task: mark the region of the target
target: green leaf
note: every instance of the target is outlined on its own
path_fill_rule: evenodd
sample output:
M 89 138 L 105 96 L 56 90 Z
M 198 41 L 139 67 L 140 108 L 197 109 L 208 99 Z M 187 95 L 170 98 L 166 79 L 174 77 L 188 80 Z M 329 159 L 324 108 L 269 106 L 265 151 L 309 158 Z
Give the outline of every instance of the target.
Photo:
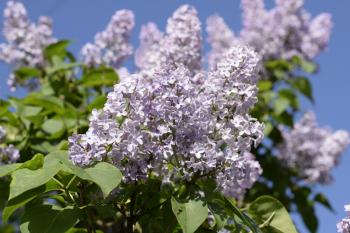
M 217 199 L 213 199 L 208 202 L 208 207 L 213 215 L 215 223 L 215 229 L 218 230 L 222 229 L 226 224 L 227 221 L 229 217 L 225 214 L 223 214 L 223 206 L 225 206 L 225 202 L 223 200 L 216 198 Z
M 260 80 L 258 83 L 259 92 L 260 91 L 266 91 L 271 90 L 272 86 L 272 85 L 271 81 L 265 80 Z
M 264 135 L 268 136 L 271 132 L 273 130 L 273 126 L 271 122 L 266 122 L 265 124 L 264 131 Z
M 318 220 L 316 215 L 315 212 L 314 202 L 311 200 L 309 198 L 312 192 L 310 188 L 306 187 L 300 187 L 298 188 L 293 190 L 295 200 L 297 207 L 297 209 L 302 218 L 304 223 L 308 230 L 312 233 L 316 233 L 318 228 Z
M 59 138 L 65 131 L 65 127 L 64 122 L 60 119 L 49 119 L 43 123 L 42 128 L 45 132 L 51 135 L 51 138 Z
M 292 66 L 288 61 L 280 59 L 281 60 L 270 60 L 265 63 L 265 67 L 270 70 L 277 70 L 286 71 L 290 71 L 292 70 Z
M 101 67 L 96 68 L 89 71 L 84 75 L 81 81 L 81 84 L 86 87 L 106 86 L 112 86 L 117 83 L 119 79 L 118 76 L 114 70 L 114 69 L 106 67 L 101 66 Z
M 324 194 L 320 193 L 319 193 L 314 197 L 314 201 L 315 201 L 321 204 L 325 207 L 334 212 L 334 210 L 332 206 L 327 198 Z
M 21 222 L 20 229 L 22 233 L 62 233 L 67 231 L 75 225 L 80 217 L 80 210 L 74 207 L 70 206 L 63 208 L 62 209 L 56 206 L 48 205 L 34 205 L 27 208 L 26 209 Z
M 312 87 L 311 84 L 307 78 L 303 77 L 297 77 L 292 80 L 291 79 L 292 85 L 293 87 L 297 89 L 297 90 L 311 101 L 314 102 L 312 91 Z
M 298 109 L 299 108 L 299 104 L 298 99 L 296 95 L 292 90 L 288 89 L 283 89 L 279 90 L 278 94 L 280 98 L 283 98 L 288 100 L 292 108 L 293 107 L 294 109 Z
M 270 233 L 298 233 L 290 217 L 288 212 L 280 202 L 274 198 L 269 196 L 261 196 L 254 201 L 249 207 L 249 213 L 253 218 L 257 222 L 262 225 L 263 232 Z
M 301 60 L 301 64 L 300 65 L 303 70 L 308 73 L 312 73 L 316 72 L 317 68 L 316 64 L 313 63 L 309 61 L 303 60 Z
M 99 95 L 101 96 L 97 96 L 87 107 L 88 111 L 90 112 L 94 109 L 99 109 L 103 108 L 104 105 L 107 99 L 108 98 L 104 95 Z
M 26 168 L 32 170 L 36 170 L 42 167 L 44 163 L 44 156 L 41 154 L 36 154 L 32 159 L 27 161 L 22 164 L 21 165 L 18 169 L 22 169 Z
M 120 183 L 122 178 L 122 175 L 120 171 L 114 166 L 108 163 L 102 162 L 100 162 L 89 168 L 85 169 L 86 172 L 89 176 L 88 180 L 89 180 L 97 184 L 101 189 L 104 195 L 104 197 L 107 197 L 111 191 L 117 187 Z
M 44 55 L 47 59 L 51 61 L 55 55 L 61 58 L 62 60 L 67 54 L 67 48 L 70 43 L 70 41 L 66 40 L 62 40 L 55 43 L 51 44 L 47 47 L 46 47 L 44 51 Z
M 107 197 L 109 193 L 119 185 L 122 179 L 122 175 L 120 171 L 113 165 L 108 163 L 102 162 L 97 163 L 91 167 L 83 169 L 74 165 L 68 160 L 68 156 L 66 151 L 57 151 L 49 154 L 44 158 L 50 161 L 54 164 L 55 162 L 61 164 L 63 170 L 70 173 L 75 175 L 82 179 L 91 181 L 98 185 L 101 189 L 105 197 Z
M 82 228 L 72 228 L 67 231 L 64 233 L 88 233 L 88 231 L 86 229 Z M 100 230 L 96 230 L 95 233 L 102 233 L 104 232 Z
M 37 197 L 39 194 L 59 189 L 60 188 L 56 182 L 52 181 L 53 182 L 49 182 L 43 186 L 27 191 L 13 199 L 8 202 L 2 213 L 3 221 L 6 223 L 11 215 L 15 212 L 14 211 L 21 207 L 22 207 L 27 203 Z
M 60 114 L 64 112 L 64 110 L 63 101 L 60 99 L 56 97 L 47 95 L 43 95 L 36 93 L 34 93 L 29 95 L 23 99 L 23 103 L 26 104 L 43 107 L 44 108 L 52 112 L 58 113 Z
M 56 161 L 48 160 L 45 156 L 44 165 L 42 168 L 36 170 L 32 170 L 25 168 L 17 170 L 12 173 L 12 180 L 10 185 L 10 189 L 9 200 L 10 200 L 18 196 L 27 191 L 38 187 L 45 184 L 49 181 L 61 170 L 62 166 Z
M 21 163 L 16 163 L 14 164 L 4 165 L 0 166 L 0 178 L 2 177 L 10 174 L 14 171 L 21 166 Z
M 290 101 L 287 99 L 283 97 L 279 97 L 281 98 L 276 99 L 274 103 L 274 113 L 275 111 L 276 115 L 278 115 L 282 114 L 287 108 L 288 110 L 289 104 L 290 106 Z
M 51 67 L 47 67 L 46 70 L 47 74 L 50 75 L 51 75 L 57 72 L 62 71 L 69 70 L 73 68 L 81 66 L 81 64 L 75 62 L 73 63 L 66 63 L 63 59 L 62 61 L 60 57 L 54 56 L 52 60 L 53 62 L 53 66 Z
M 208 216 L 208 208 L 205 203 L 199 200 L 190 200 L 186 203 L 180 202 L 173 197 L 171 200 L 172 208 L 173 212 L 175 215 L 184 233 L 191 233 L 195 232 Z
M 41 74 L 40 70 L 37 69 L 32 67 L 22 67 L 18 69 L 14 71 L 14 72 L 16 76 L 17 77 L 23 80 L 31 78 L 40 76 Z
M 253 233 L 262 233 L 262 232 L 253 220 L 248 216 L 242 212 L 237 208 L 235 203 L 234 200 L 227 198 L 226 199 L 226 200 L 228 208 L 232 213 L 232 217 L 235 216 L 237 216 Z

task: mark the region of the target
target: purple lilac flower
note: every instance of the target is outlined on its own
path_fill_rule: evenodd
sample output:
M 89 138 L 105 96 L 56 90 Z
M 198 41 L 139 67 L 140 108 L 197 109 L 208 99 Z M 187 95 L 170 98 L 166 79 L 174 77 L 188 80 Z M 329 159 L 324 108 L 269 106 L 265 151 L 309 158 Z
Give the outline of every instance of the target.
M 163 182 L 175 183 L 182 180 L 191 180 L 198 176 L 216 178 L 219 186 L 227 195 L 238 197 L 255 182 L 261 173 L 261 169 L 258 163 L 254 161 L 252 156 L 246 156 L 252 145 L 258 145 L 263 137 L 263 126 L 255 119 L 249 115 L 249 111 L 256 101 L 257 89 L 257 73 L 259 65 L 259 57 L 251 48 L 244 46 L 239 46 L 230 48 L 218 64 L 217 69 L 210 72 L 201 71 L 197 72 L 188 69 L 188 61 L 179 59 L 176 68 L 171 63 L 168 69 L 162 67 L 159 72 L 155 71 L 152 76 L 141 72 L 125 78 L 109 93 L 107 101 L 102 111 L 93 111 L 90 121 L 90 127 L 86 134 L 70 136 L 70 158 L 78 166 L 88 166 L 96 161 L 110 160 L 124 173 L 124 182 L 133 182 L 146 179 L 150 173 L 163 179 Z
M 0 147 L 0 165 L 9 164 L 17 162 L 19 160 L 20 156 L 19 150 L 16 148 L 15 147 L 15 146 L 11 144 L 5 147 Z
M 165 33 L 160 32 L 154 23 L 150 23 L 142 27 L 140 38 L 140 48 L 137 49 L 135 60 L 136 64 L 140 71 L 146 74 L 152 75 L 154 72 L 163 68 L 168 69 L 175 69 L 181 66 L 185 66 L 190 72 L 196 72 L 200 70 L 202 61 L 201 52 L 202 47 L 201 26 L 197 11 L 192 6 L 184 5 L 179 7 L 168 20 Z
M 134 26 L 134 14 L 129 10 L 118 10 L 112 17 L 107 27 L 104 31 L 100 32 L 95 35 L 94 43 L 88 43 L 82 48 L 81 53 L 82 54 L 84 63 L 90 66 L 97 66 L 102 64 L 118 68 L 120 67 L 122 62 L 132 55 L 133 49 L 130 43 L 130 38 L 131 32 Z
M 349 144 L 350 141 L 348 132 L 340 130 L 333 132 L 326 128 L 320 128 L 317 124 L 315 116 L 312 112 L 307 112 L 299 122 L 295 124 L 293 129 L 289 132 L 283 132 L 284 142 L 279 147 L 279 158 L 288 166 L 297 170 L 301 176 L 305 178 L 307 182 L 313 183 L 318 182 L 323 184 L 328 183 L 332 180 L 331 169 L 337 165 L 341 155 Z
M 211 52 L 208 55 L 208 62 L 209 68 L 215 69 L 216 65 L 221 58 L 223 53 L 229 48 L 238 43 L 238 40 L 228 26 L 224 21 L 223 18 L 218 15 L 213 15 L 207 19 L 207 25 L 206 30 L 208 34 L 208 38 L 207 40 L 210 44 L 212 48 Z
M 140 42 L 140 46 L 135 53 L 135 64 L 139 70 L 141 70 L 145 72 L 149 71 L 151 76 L 153 70 L 161 66 L 161 64 L 166 63 L 162 59 L 162 54 L 160 53 L 160 49 L 163 43 L 164 38 L 164 34 L 158 28 L 156 24 L 152 23 L 147 24 L 142 26 L 139 38 Z
M 243 41 L 253 46 L 267 59 L 277 59 L 281 58 L 288 59 L 294 56 L 299 56 L 305 59 L 312 59 L 317 55 L 324 50 L 328 43 L 330 33 L 332 26 L 330 15 L 326 14 L 321 14 L 312 20 L 308 12 L 303 8 L 304 0 L 276 0 L 276 6 L 270 10 L 266 10 L 264 6 L 264 1 L 260 0 L 242 0 L 243 18 L 243 23 L 244 27 L 241 32 L 240 37 Z
M 350 205 L 345 205 L 344 208 L 347 214 L 348 215 L 344 218 L 338 223 L 337 224 L 337 232 L 342 233 L 350 233 Z
M 27 12 L 23 4 L 15 1 L 8 1 L 4 13 L 4 21 L 3 34 L 7 42 L 0 44 L 0 60 L 11 65 L 13 69 L 16 69 L 23 66 L 38 67 L 43 67 L 46 63 L 43 54 L 43 49 L 50 44 L 56 41 L 52 36 L 52 22 L 50 18 L 44 16 L 40 17 L 36 24 L 30 21 L 27 15 Z M 18 84 L 15 75 L 12 74 L 8 82 L 12 91 L 16 89 L 15 88 Z M 33 83 L 24 83 L 23 86 L 29 85 L 33 85 Z
M 207 22 L 208 40 L 212 47 L 212 49 L 209 54 L 209 67 L 215 66 L 215 57 L 227 49 L 239 40 L 252 46 L 262 55 L 264 60 L 275 59 L 289 59 L 294 56 L 298 56 L 304 59 L 311 60 L 320 53 L 325 50 L 328 44 L 332 27 L 331 15 L 323 13 L 312 19 L 309 13 L 303 8 L 304 0 L 276 0 L 276 6 L 269 10 L 265 9 L 264 0 L 241 0 L 243 26 L 238 38 L 235 38 L 232 31 L 228 28 L 222 18 L 215 16 L 210 17 Z

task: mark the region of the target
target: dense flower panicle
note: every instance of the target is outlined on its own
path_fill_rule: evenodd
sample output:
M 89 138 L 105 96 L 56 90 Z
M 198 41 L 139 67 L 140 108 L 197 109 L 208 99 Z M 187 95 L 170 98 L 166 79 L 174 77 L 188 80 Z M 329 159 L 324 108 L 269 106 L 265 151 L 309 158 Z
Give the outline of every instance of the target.
M 194 70 L 200 70 L 202 61 L 201 56 L 202 43 L 201 32 L 201 24 L 196 10 L 194 7 L 187 5 L 183 5 L 175 11 L 172 17 L 168 19 L 166 30 L 167 36 L 165 40 L 165 45 L 170 46 L 164 50 L 167 60 L 166 65 L 173 64 L 177 67 L 184 65 L 191 71 Z
M 241 0 L 241 5 L 243 12 L 242 17 L 242 21 L 243 27 L 247 29 L 254 30 L 259 29 L 263 27 L 264 20 L 266 17 L 266 13 L 265 9 L 264 0 Z
M 43 49 L 50 44 L 56 41 L 52 35 L 52 22 L 50 18 L 41 16 L 36 24 L 30 21 L 27 15 L 27 12 L 23 4 L 15 1 L 8 1 L 4 13 L 4 22 L 3 33 L 7 42 L 0 44 L 0 60 L 11 65 L 15 69 L 22 66 L 40 67 L 45 65 L 45 60 L 43 54 Z M 11 79 L 8 84 L 12 84 L 12 90 L 16 85 L 15 75 L 12 75 Z
M 246 190 L 250 189 L 253 185 L 258 179 L 262 173 L 262 169 L 260 166 L 259 162 L 256 161 L 253 155 L 248 152 L 245 152 L 243 157 L 236 159 L 233 164 L 230 164 L 231 166 L 225 168 L 225 170 L 217 175 L 217 181 L 223 188 L 223 193 L 228 196 L 238 197 L 236 198 L 242 197 Z M 232 177 L 236 177 L 236 179 L 232 179 Z
M 308 111 L 299 122 L 295 124 L 293 129 L 289 132 L 284 132 L 283 136 L 284 138 L 284 143 L 279 148 L 279 158 L 288 166 L 297 170 L 303 178 L 304 176 L 307 182 L 313 183 L 317 182 L 322 183 L 327 183 L 332 180 L 331 169 L 337 165 L 341 155 L 349 144 L 350 141 L 348 132 L 341 130 L 336 131 L 334 133 L 325 128 L 320 128 L 317 124 L 314 114 Z
M 97 33 L 95 37 L 94 43 L 88 43 L 82 48 L 81 53 L 83 57 L 84 63 L 90 66 L 97 66 L 103 64 L 117 68 L 119 68 L 122 62 L 132 55 L 133 50 L 132 46 L 130 42 L 130 38 L 131 32 L 134 26 L 134 15 L 132 11 L 126 10 L 118 10 L 112 17 L 107 27 L 104 31 Z
M 350 233 L 350 205 L 345 205 L 344 208 L 347 214 L 348 215 L 344 218 L 339 222 L 338 222 L 337 226 L 337 230 L 339 230 L 336 232 L 343 233 Z
M 303 35 L 301 49 L 303 53 L 308 59 L 312 59 L 327 47 L 330 38 L 331 30 L 333 25 L 332 22 L 332 18 L 330 14 L 324 13 L 323 13 L 314 18 L 310 23 L 309 32 Z
M 311 59 L 324 50 L 328 43 L 329 39 L 329 35 L 332 27 L 332 23 L 328 14 L 322 14 L 312 20 L 310 14 L 303 9 L 304 0 L 276 0 L 276 6 L 269 11 L 264 8 L 262 0 L 242 0 L 243 16 L 243 23 L 244 27 L 241 33 L 241 39 L 254 47 L 267 59 L 276 59 L 281 58 L 288 59 L 296 55 L 306 59 Z
M 140 46 L 135 53 L 135 64 L 139 70 L 145 71 L 149 71 L 153 74 L 152 70 L 160 67 L 162 63 L 165 63 L 165 61 L 162 61 L 162 55 L 160 52 L 160 48 L 164 45 L 162 45 L 164 38 L 164 34 L 160 31 L 155 23 L 151 22 L 142 26 L 139 38 L 140 42 Z
M 179 67 L 185 66 L 192 74 L 198 72 L 201 68 L 202 59 L 201 54 L 202 45 L 201 30 L 201 25 L 196 10 L 191 6 L 187 5 L 183 5 L 176 10 L 172 16 L 168 20 L 165 34 L 159 31 L 155 24 L 149 23 L 142 28 L 140 38 L 140 48 L 137 50 L 135 60 L 136 64 L 140 71 L 151 76 L 155 71 L 165 70 L 173 70 Z
M 177 182 L 184 179 L 191 180 L 197 177 L 212 177 L 216 179 L 220 188 L 227 194 L 238 197 L 255 182 L 261 171 L 259 165 L 251 157 L 246 155 L 252 144 L 256 145 L 263 139 L 263 126 L 249 115 L 249 111 L 256 99 L 257 70 L 259 59 L 258 55 L 251 49 L 245 46 L 231 48 L 219 63 L 217 70 L 209 72 L 198 72 L 194 74 L 185 66 L 180 66 L 175 69 L 169 68 L 167 72 L 155 72 L 150 76 L 140 72 L 122 80 L 108 96 L 108 99 L 102 111 L 93 111 L 90 121 L 90 127 L 86 134 L 70 136 L 70 158 L 76 165 L 87 166 L 97 161 L 110 160 L 123 172 L 126 183 L 146 179 L 150 173 L 162 178 L 164 182 Z
M 241 4 L 243 12 L 242 16 L 243 26 L 238 38 L 233 37 L 222 19 L 214 16 L 209 19 L 207 24 L 209 39 L 212 49 L 209 54 L 209 58 L 218 54 L 227 49 L 239 39 L 242 43 L 246 43 L 253 47 L 262 55 L 264 59 L 289 59 L 294 56 L 298 56 L 304 59 L 311 60 L 326 48 L 328 44 L 332 27 L 331 15 L 323 13 L 312 19 L 309 13 L 303 8 L 304 0 L 276 0 L 276 6 L 269 10 L 266 9 L 263 0 L 242 0 Z M 212 38 L 218 38 L 226 41 L 218 46 L 217 39 Z M 209 65 L 211 67 L 215 66 L 215 59 L 211 59 Z M 220 31 L 224 36 L 220 37 Z
M 228 26 L 224 21 L 223 18 L 218 15 L 213 15 L 207 19 L 207 25 L 206 30 L 208 34 L 208 41 L 212 47 L 211 51 L 208 55 L 208 62 L 209 68 L 215 69 L 217 62 L 221 59 L 222 55 L 227 49 L 231 47 L 236 43 L 238 43 L 238 40 Z

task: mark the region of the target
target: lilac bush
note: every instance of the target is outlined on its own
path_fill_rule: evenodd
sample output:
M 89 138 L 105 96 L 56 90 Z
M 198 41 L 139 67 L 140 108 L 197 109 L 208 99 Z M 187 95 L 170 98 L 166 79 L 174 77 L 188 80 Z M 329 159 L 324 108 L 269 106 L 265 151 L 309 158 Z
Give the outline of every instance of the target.
M 195 7 L 186 4 L 179 7 L 168 19 L 164 31 L 151 21 L 141 26 L 138 46 L 131 45 L 131 37 L 136 18 L 131 10 L 121 9 L 115 12 L 105 29 L 95 35 L 94 39 L 81 48 L 78 59 L 68 50 L 69 41 L 54 39 L 52 29 L 52 21 L 47 17 L 40 17 L 37 23 L 30 22 L 24 4 L 8 0 L 4 13 L 4 34 L 6 42 L 0 45 L 0 59 L 11 66 L 12 72 L 8 82 L 13 90 L 17 86 L 25 87 L 27 92 L 23 98 L 12 97 L 0 101 L 0 169 L 0 188 L 6 195 L 0 195 L 0 210 L 2 214 L 0 229 L 12 225 L 24 232 L 180 232 L 219 232 L 266 233 L 271 232 L 298 233 L 287 212 L 298 212 L 311 233 L 317 232 L 316 202 L 332 209 L 326 196 L 314 189 L 315 185 L 330 183 L 333 179 L 331 173 L 350 142 L 349 133 L 344 130 L 334 131 L 318 126 L 315 115 L 308 110 L 299 122 L 293 122 L 303 110 L 300 103 L 301 95 L 314 102 L 311 84 L 306 76 L 316 71 L 315 57 L 326 49 L 332 27 L 331 15 L 324 13 L 313 18 L 305 9 L 303 0 L 276 0 L 272 9 L 267 9 L 263 0 L 241 0 L 243 28 L 236 35 L 219 14 L 211 15 L 206 22 L 207 39 L 203 39 L 202 25 Z M 349 222 L 347 217 L 338 224 L 338 232 L 349 232 Z M 212 46 L 208 54 L 204 49 L 206 40 Z M 134 58 L 134 65 L 128 66 L 125 60 Z M 272 194 L 282 202 L 265 195 Z

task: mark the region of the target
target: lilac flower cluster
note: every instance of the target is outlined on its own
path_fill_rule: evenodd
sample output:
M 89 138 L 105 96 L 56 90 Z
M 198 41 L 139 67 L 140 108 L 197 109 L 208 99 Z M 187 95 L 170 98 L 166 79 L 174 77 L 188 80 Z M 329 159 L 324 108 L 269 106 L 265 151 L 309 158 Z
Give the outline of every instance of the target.
M 200 70 L 202 61 L 201 52 L 202 47 L 201 28 L 201 24 L 198 18 L 196 9 L 188 5 L 184 5 L 177 9 L 174 13 L 168 20 L 165 33 L 160 32 L 156 25 L 154 23 L 150 23 L 142 27 L 140 38 L 140 46 L 137 50 L 135 56 L 135 63 L 139 70 L 143 72 L 151 75 L 154 71 L 159 70 L 162 66 L 166 66 L 169 69 L 171 65 L 173 70 L 177 68 L 177 67 L 184 66 L 191 72 L 196 72 Z
M 100 32 L 95 35 L 94 43 L 88 43 L 82 48 L 81 53 L 83 57 L 84 63 L 90 66 L 97 66 L 103 64 L 117 68 L 119 68 L 122 62 L 126 59 L 132 54 L 133 50 L 132 46 L 129 41 L 132 30 L 134 26 L 134 16 L 132 12 L 128 10 L 118 10 L 112 17 L 107 27 L 104 31 Z
M 303 8 L 304 0 L 276 0 L 276 6 L 268 11 L 264 5 L 264 0 L 242 0 L 241 3 L 243 11 L 243 28 L 240 33 L 239 37 L 234 37 L 233 32 L 227 27 L 222 18 L 215 16 L 209 18 L 207 29 L 209 36 L 209 41 L 212 46 L 212 50 L 209 54 L 209 57 L 215 57 L 234 43 L 239 40 L 252 46 L 262 55 L 264 59 L 289 59 L 294 56 L 298 56 L 304 59 L 312 59 L 326 48 L 328 43 L 332 26 L 331 14 L 323 13 L 312 19 L 309 13 Z M 209 62 L 210 67 L 215 66 L 215 62 Z
M 215 178 L 222 191 L 227 195 L 238 197 L 255 182 L 261 173 L 260 166 L 249 153 L 252 144 L 257 146 L 263 138 L 263 125 L 250 116 L 249 112 L 257 100 L 257 75 L 260 58 L 251 48 L 241 45 L 230 48 L 218 62 L 217 69 L 209 72 L 201 71 L 201 29 L 196 10 L 192 7 L 186 5 L 179 8 L 169 20 L 165 35 L 153 24 L 144 25 L 141 35 L 141 45 L 136 55 L 139 72 L 123 79 L 108 96 L 108 99 L 102 111 L 94 110 L 90 120 L 90 127 L 86 134 L 74 135 L 69 138 L 69 152 L 71 160 L 78 166 L 88 166 L 97 161 L 106 160 L 113 162 L 123 173 L 125 182 L 133 182 L 147 179 L 150 174 L 160 177 L 166 184 L 209 177 Z M 161 59 L 146 59 L 150 56 L 157 56 Z M 156 46 L 167 42 L 167 46 Z
M 336 232 L 343 233 L 350 233 L 350 205 L 345 205 L 344 208 L 347 213 L 347 217 L 343 218 L 337 225 L 337 229 L 338 231 Z
M 20 157 L 19 150 L 15 148 L 12 144 L 9 145 L 4 147 L 0 146 L 0 166 L 4 164 L 7 164 L 16 162 L 19 158 Z M 4 143 L 6 138 L 6 130 L 2 127 L 0 125 L 0 144 Z
M 317 124 L 314 114 L 308 111 L 299 122 L 295 124 L 293 130 L 283 133 L 284 141 L 279 147 L 279 158 L 289 167 L 296 169 L 302 177 L 306 178 L 306 182 L 314 183 L 318 182 L 323 184 L 328 183 L 332 180 L 331 169 L 337 165 L 341 155 L 349 144 L 350 140 L 348 132 L 341 130 L 339 130 L 333 133 L 328 129 L 324 128 L 320 128 Z
M 45 65 L 45 60 L 43 54 L 43 48 L 56 41 L 52 36 L 52 22 L 50 18 L 44 16 L 40 17 L 37 23 L 31 23 L 27 15 L 27 12 L 23 4 L 15 1 L 8 1 L 4 13 L 4 22 L 3 33 L 7 42 L 0 44 L 0 60 L 11 65 L 15 69 L 22 66 L 40 67 Z M 17 84 L 15 75 L 13 73 L 9 79 L 8 83 L 12 90 L 14 90 Z
M 20 155 L 19 150 L 13 145 L 11 144 L 5 147 L 0 147 L 0 165 L 7 164 L 9 164 L 17 162 L 20 157 Z
M 207 19 L 207 25 L 206 30 L 208 34 L 208 36 L 207 40 L 210 44 L 212 48 L 212 50 L 208 55 L 208 63 L 209 67 L 215 67 L 215 66 L 220 59 L 222 55 L 227 49 L 238 43 L 239 43 L 239 41 L 235 36 L 228 26 L 224 21 L 219 15 L 213 15 Z

